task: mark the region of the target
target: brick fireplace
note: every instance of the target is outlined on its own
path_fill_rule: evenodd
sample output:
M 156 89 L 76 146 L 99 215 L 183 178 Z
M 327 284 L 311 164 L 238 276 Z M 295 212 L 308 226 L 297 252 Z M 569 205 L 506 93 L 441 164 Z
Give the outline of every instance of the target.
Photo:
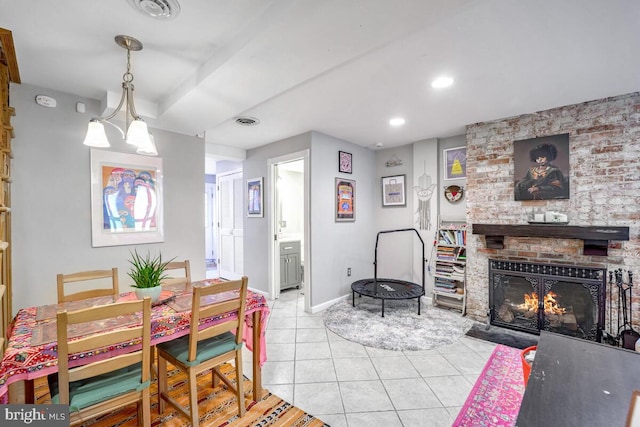
M 467 315 L 479 321 L 489 323 L 489 260 L 588 267 L 607 271 L 617 269 L 640 271 L 640 93 L 633 93 L 490 122 L 483 122 L 467 126 L 467 221 L 469 228 L 473 224 L 496 224 L 527 225 L 527 214 L 533 209 L 566 213 L 571 226 L 596 226 L 629 227 L 628 241 L 611 239 L 605 243 L 606 254 L 593 255 L 586 251 L 584 240 L 559 236 L 504 236 L 499 248 L 483 234 L 468 234 L 467 247 Z M 570 199 L 529 201 L 514 201 L 514 178 L 513 145 L 515 140 L 569 133 L 569 180 L 571 188 Z M 640 290 L 636 286 L 633 298 L 633 316 L 635 329 L 640 329 Z M 604 329 L 609 322 L 609 294 L 607 290 Z M 612 317 L 618 317 L 614 303 Z M 614 290 L 611 300 L 618 301 Z

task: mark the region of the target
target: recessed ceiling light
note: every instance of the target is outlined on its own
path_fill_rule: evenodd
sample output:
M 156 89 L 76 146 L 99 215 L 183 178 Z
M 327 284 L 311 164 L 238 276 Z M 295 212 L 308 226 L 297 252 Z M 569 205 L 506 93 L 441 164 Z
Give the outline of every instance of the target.
M 405 119 L 400 117 L 395 117 L 397 118 L 392 118 L 389 122 L 390 125 L 393 126 L 401 126 L 405 124 Z
M 443 88 L 448 87 L 452 85 L 454 81 L 452 77 L 446 76 L 441 76 L 434 80 L 431 84 L 432 88 Z

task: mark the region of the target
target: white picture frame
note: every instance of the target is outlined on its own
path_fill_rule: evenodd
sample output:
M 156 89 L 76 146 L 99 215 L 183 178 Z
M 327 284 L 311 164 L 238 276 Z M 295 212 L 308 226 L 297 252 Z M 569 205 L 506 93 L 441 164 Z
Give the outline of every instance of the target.
M 162 158 L 115 152 L 95 149 L 90 149 L 91 169 L 91 213 L 92 247 L 99 247 L 164 242 L 163 219 L 163 173 Z

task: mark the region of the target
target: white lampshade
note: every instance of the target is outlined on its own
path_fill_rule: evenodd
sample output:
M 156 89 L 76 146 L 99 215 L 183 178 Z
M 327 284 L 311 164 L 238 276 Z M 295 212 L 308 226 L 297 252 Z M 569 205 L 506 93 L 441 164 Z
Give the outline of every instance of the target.
M 137 146 L 139 148 L 147 150 L 151 148 L 151 141 L 146 123 L 141 119 L 138 118 L 132 121 L 127 131 L 126 138 L 127 143 Z
M 88 125 L 87 133 L 85 139 L 83 143 L 88 146 L 95 147 L 111 147 L 106 136 L 104 125 L 96 119 L 91 119 Z
M 139 154 L 151 156 L 157 156 L 158 154 L 157 149 L 155 143 L 155 139 L 153 135 L 149 134 L 150 139 L 151 143 L 150 147 L 139 147 L 136 152 Z

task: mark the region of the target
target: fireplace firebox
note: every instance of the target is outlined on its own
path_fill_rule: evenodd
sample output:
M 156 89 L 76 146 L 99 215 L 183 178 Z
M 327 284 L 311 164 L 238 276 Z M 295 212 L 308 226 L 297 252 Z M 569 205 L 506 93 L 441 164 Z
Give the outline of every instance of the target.
M 600 343 L 605 320 L 606 270 L 599 268 L 559 265 L 536 264 L 503 260 L 489 260 L 489 291 L 490 321 L 493 325 L 536 334 L 543 330 L 563 334 Z

